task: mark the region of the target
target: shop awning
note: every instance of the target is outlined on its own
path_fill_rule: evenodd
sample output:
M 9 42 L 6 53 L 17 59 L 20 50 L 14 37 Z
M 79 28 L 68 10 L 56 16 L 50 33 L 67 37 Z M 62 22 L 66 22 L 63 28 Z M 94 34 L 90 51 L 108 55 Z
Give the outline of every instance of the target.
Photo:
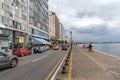
M 43 39 L 42 39 L 44 42 L 44 44 L 48 44 L 51 45 L 51 43 Z
M 42 44 L 42 42 L 37 38 L 32 38 L 32 43 L 35 44 Z
M 51 45 L 51 43 L 43 39 L 37 38 L 32 38 L 33 45 L 34 44 L 47 44 Z

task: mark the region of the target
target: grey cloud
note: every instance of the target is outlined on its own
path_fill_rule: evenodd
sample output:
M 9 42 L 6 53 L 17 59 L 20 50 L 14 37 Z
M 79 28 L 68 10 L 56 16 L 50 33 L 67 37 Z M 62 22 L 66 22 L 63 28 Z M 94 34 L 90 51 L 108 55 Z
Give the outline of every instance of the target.
M 82 41 L 119 41 L 120 40 L 119 35 L 112 35 L 111 32 L 107 27 L 107 26 L 102 25 L 100 26 L 99 24 L 99 27 L 93 27 L 86 29 L 88 28 L 72 28 L 67 31 L 71 31 L 73 32 L 73 40 L 77 41 L 81 40 Z M 67 36 L 69 36 L 69 32 L 68 32 Z
M 97 16 L 98 12 L 97 14 L 97 11 L 93 10 L 89 11 L 91 10 L 78 10 L 75 16 L 75 17 L 80 18 L 89 17 L 93 17 Z
M 119 16 L 120 12 L 120 4 L 118 3 L 113 3 L 106 5 L 102 5 L 98 8 L 100 12 L 98 15 L 99 16 L 103 18 L 105 20 L 111 20 L 120 19 L 120 14 Z
M 82 34 L 91 34 L 91 35 L 96 35 L 97 36 L 103 35 L 104 37 L 105 35 L 110 35 L 111 33 L 110 32 L 107 25 L 90 25 L 90 26 L 86 26 L 86 28 L 71 28 L 71 30 L 76 31 L 78 34 L 81 34 L 82 33 Z M 91 27 L 92 26 L 92 27 Z
M 109 30 L 108 26 L 106 25 L 90 25 L 94 27 L 87 26 L 86 28 L 76 28 L 72 26 L 71 27 L 71 28 L 66 31 L 68 32 L 66 32 L 68 37 L 70 37 L 70 31 L 72 31 L 73 35 L 73 40 L 78 41 L 119 41 L 120 39 L 119 34 L 113 35 L 112 36 L 113 31 Z
M 90 17 L 96 17 L 109 21 L 107 20 L 111 20 L 120 19 L 120 14 L 119 16 L 120 12 L 120 3 L 111 3 L 109 4 L 103 4 L 96 6 L 95 6 L 90 9 L 88 8 L 87 10 L 86 8 L 84 9 L 79 8 L 75 16 L 75 17 L 79 18 Z

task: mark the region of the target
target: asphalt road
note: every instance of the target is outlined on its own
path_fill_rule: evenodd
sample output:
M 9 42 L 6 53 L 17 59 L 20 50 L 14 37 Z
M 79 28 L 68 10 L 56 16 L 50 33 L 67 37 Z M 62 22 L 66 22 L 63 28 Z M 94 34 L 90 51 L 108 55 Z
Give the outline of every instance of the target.
M 45 80 L 45 79 L 54 67 L 63 56 L 65 56 L 66 51 L 58 50 L 48 50 L 50 51 L 46 51 L 45 53 L 34 54 L 27 56 L 19 58 L 19 63 L 17 67 L 16 68 L 0 70 L 0 80 Z

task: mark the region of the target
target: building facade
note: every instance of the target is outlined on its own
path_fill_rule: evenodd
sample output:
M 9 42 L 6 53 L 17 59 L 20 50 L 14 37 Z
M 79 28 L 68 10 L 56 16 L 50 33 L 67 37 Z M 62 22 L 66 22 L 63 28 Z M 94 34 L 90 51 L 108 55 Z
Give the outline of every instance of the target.
M 29 18 L 28 16 L 29 20 L 28 18 L 29 22 L 29 32 L 30 38 L 31 36 L 34 37 L 42 38 L 48 40 L 49 40 L 49 25 L 48 10 L 48 5 L 46 0 L 29 0 Z
M 60 39 L 60 27 L 59 20 L 55 12 L 50 11 L 49 14 L 49 19 L 50 31 L 49 29 L 50 33 L 50 37 L 53 39 L 57 39 L 56 40 Z
M 21 45 L 25 45 L 26 41 L 27 43 L 27 38 L 28 22 L 27 18 L 28 14 L 28 9 L 27 11 L 28 7 L 28 0 L 0 0 L 0 21 L 1 35 L 10 37 L 11 41 L 9 40 L 10 45 L 14 47 L 12 48 L 18 47 L 16 46 L 23 44 Z M 21 43 L 19 42 L 19 38 L 21 37 L 25 40 Z
M 50 25 L 49 32 L 50 34 L 49 35 L 51 39 L 55 39 L 56 38 L 55 31 L 55 27 L 54 14 L 53 16 L 54 13 L 53 12 L 49 12 L 49 27 Z
M 48 7 L 47 0 L 0 0 L 0 45 L 5 43 L 5 44 L 10 46 L 12 50 L 13 49 L 21 46 L 25 46 L 28 45 L 30 39 L 29 38 L 33 36 L 46 39 L 48 40 L 49 38 L 49 24 L 48 11 Z M 0 46 L 0 49 L 4 49 L 4 46 Z M 4 43 L 3 41 L 4 38 Z M 19 40 L 22 39 L 21 41 Z
M 60 23 L 60 40 L 66 41 L 64 40 L 66 40 L 65 37 L 65 30 L 63 26 L 64 25 Z

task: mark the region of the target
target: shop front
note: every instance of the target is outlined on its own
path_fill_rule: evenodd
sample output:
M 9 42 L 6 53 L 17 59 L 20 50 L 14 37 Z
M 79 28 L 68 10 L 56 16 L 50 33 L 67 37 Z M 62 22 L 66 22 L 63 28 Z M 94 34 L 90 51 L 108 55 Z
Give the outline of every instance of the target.
M 0 28 L 0 51 L 3 52 L 8 52 L 10 48 L 10 43 L 8 42 L 10 42 L 9 38 L 10 34 L 10 31 L 8 30 L 3 29 L 5 28 Z M 11 33 L 12 33 L 12 32 L 11 31 Z
M 23 32 L 15 31 L 13 31 L 13 37 L 14 35 L 13 40 L 13 49 L 27 46 L 28 44 L 28 38 L 29 40 L 28 35 L 28 34 Z
M 28 45 L 28 39 L 29 41 L 28 34 L 27 33 L 13 30 L 8 29 L 4 28 L 0 28 L 0 51 L 5 52 L 12 50 L 16 49 L 14 48 L 24 47 Z

